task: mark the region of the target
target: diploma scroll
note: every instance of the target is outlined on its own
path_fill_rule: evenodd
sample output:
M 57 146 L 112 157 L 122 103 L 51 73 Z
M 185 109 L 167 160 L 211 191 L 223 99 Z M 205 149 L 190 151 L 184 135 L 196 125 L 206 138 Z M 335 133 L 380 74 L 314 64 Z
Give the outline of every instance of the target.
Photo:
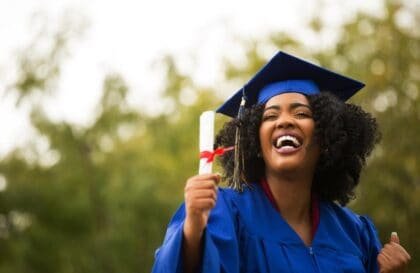
M 207 151 L 213 151 L 214 139 L 214 127 L 215 111 L 204 111 L 200 116 L 200 126 L 199 141 L 199 145 L 200 153 Z M 199 169 L 199 174 L 205 174 L 212 173 L 212 162 L 208 162 L 207 158 L 200 158 Z

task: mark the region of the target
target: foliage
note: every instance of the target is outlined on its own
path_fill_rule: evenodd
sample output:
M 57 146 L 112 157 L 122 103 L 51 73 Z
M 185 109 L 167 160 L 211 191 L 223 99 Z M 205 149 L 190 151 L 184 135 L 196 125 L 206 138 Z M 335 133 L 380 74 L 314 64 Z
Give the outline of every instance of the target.
M 197 154 L 198 116 L 204 110 L 215 108 L 219 102 L 213 90 L 198 86 L 187 75 L 183 75 L 171 55 L 161 59 L 165 71 L 161 102 L 167 107 L 163 113 L 153 115 L 131 108 L 127 100 L 130 91 L 121 75 L 109 74 L 104 79 L 102 96 L 97 105 L 97 116 L 91 125 L 83 127 L 63 121 L 55 122 L 43 113 L 40 101 L 28 95 L 35 91 L 42 91 L 59 77 L 61 63 L 70 38 L 65 35 L 53 35 L 51 52 L 35 59 L 30 58 L 31 50 L 19 58 L 19 75 L 12 89 L 20 103 L 25 100 L 31 107 L 31 123 L 39 134 L 30 146 L 14 150 L 0 161 L 0 178 L 8 182 L 7 190 L 0 192 L 0 272 L 149 272 L 153 261 L 153 253 L 161 242 L 170 216 L 182 200 L 185 180 L 197 170 Z M 243 82 L 267 60 L 260 47 L 280 48 L 318 61 L 322 64 L 365 81 L 368 87 L 353 99 L 375 115 L 380 123 L 383 134 L 383 141 L 371 158 L 359 189 L 358 197 L 352 204 L 355 210 L 373 217 L 384 243 L 392 230 L 397 230 L 403 243 L 414 257 L 420 253 L 420 216 L 420 165 L 416 156 L 420 149 L 419 127 L 420 115 L 419 79 L 420 37 L 416 29 L 402 26 L 397 18 L 409 14 L 418 23 L 420 16 L 417 11 L 396 2 L 386 2 L 384 18 L 362 13 L 341 28 L 341 36 L 337 42 L 326 48 L 310 48 L 287 33 L 274 33 L 266 40 L 244 44 L 246 51 L 246 63 L 239 66 L 226 58 L 226 81 Z M 311 25 L 314 35 L 320 35 L 331 28 L 315 17 Z M 197 99 L 186 106 L 183 97 L 192 91 Z M 414 258 L 411 268 L 412 272 L 418 271 L 420 263 Z M 35 63 L 42 63 L 43 77 L 38 77 L 40 66 Z M 38 145 L 48 146 L 40 151 Z M 48 62 L 53 55 L 54 62 Z

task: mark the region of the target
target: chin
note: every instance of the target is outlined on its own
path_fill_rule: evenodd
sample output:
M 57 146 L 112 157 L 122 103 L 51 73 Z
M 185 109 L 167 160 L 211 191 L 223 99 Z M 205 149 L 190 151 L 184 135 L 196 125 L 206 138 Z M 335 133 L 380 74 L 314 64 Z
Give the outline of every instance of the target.
M 276 173 L 291 173 L 299 171 L 299 172 L 312 171 L 311 165 L 316 164 L 317 159 L 313 158 L 312 154 L 307 154 L 305 149 L 300 149 L 292 153 L 286 154 L 279 154 L 279 152 L 275 150 L 274 151 L 270 151 L 269 155 L 265 160 L 266 170 Z
M 298 170 L 302 168 L 302 163 L 296 160 L 283 160 L 279 162 L 278 162 L 273 166 L 271 168 L 273 171 L 281 173 L 282 172 L 287 172 L 294 171 Z

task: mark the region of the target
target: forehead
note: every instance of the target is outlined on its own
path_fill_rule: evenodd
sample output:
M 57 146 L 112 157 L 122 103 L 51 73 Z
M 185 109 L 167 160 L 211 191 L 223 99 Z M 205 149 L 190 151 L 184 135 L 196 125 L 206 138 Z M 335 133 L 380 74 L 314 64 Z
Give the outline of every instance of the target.
M 273 97 L 269 99 L 265 105 L 265 107 L 268 107 L 274 105 L 286 105 L 294 103 L 299 103 L 308 105 L 310 103 L 309 102 L 306 96 L 302 94 L 298 93 L 284 93 Z

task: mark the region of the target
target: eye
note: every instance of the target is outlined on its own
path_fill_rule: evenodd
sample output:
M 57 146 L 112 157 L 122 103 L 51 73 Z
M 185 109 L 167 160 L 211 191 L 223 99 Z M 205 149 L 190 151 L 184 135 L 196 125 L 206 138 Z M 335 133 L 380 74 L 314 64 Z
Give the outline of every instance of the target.
M 266 113 L 265 115 L 264 113 L 262 120 L 265 121 L 269 120 L 273 120 L 277 119 L 277 116 L 279 115 L 272 113 Z
M 295 117 L 296 116 L 299 118 L 312 118 L 312 114 L 308 112 L 304 111 L 299 111 L 295 113 Z
M 295 114 L 298 116 L 300 116 L 304 117 L 308 116 L 308 114 L 304 112 L 299 112 Z

